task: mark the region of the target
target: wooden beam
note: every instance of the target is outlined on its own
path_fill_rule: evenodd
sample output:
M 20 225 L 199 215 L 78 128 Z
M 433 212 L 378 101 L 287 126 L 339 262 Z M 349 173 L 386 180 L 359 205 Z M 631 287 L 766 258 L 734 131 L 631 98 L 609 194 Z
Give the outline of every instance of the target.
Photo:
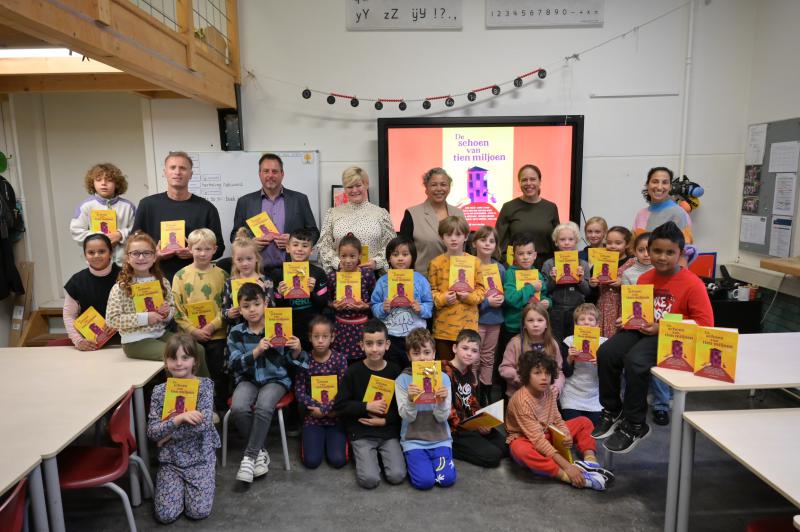
M 192 0 L 175 0 L 175 6 L 178 28 L 178 32 L 185 38 L 186 46 L 186 64 L 191 71 L 196 71 L 195 56 L 196 40 L 194 35 L 193 14 L 193 4 Z
M 229 47 L 230 65 L 234 73 L 236 83 L 241 83 L 241 73 L 239 47 L 238 22 L 238 4 L 237 0 L 226 0 L 226 11 L 228 18 L 227 30 L 229 42 Z
M 169 90 L 222 107 L 235 107 L 234 75 L 206 60 L 197 60 L 194 71 L 189 69 L 186 38 L 159 23 L 154 25 L 144 23 L 130 11 L 139 9 L 127 0 L 109 0 L 111 25 L 107 27 L 97 24 L 91 10 L 91 0 L 62 0 L 55 2 L 20 0 L 0 0 L 0 20 L 18 30 L 98 59 L 104 63 L 124 71 L 159 88 Z
M 110 26 L 112 14 L 111 9 L 110 0 L 93 0 L 94 20 L 105 26 Z
M 8 93 L 19 92 L 79 92 L 110 91 L 114 92 L 123 91 L 154 91 L 161 90 L 158 86 L 125 73 L 100 73 L 96 74 L 53 74 L 31 75 L 8 75 L 0 76 L 0 92 Z
M 83 60 L 81 56 L 74 55 L 66 57 L 31 57 L 9 58 L 0 58 L 0 76 L 10 75 L 35 74 L 100 73 L 121 72 L 115 68 L 94 60 Z
M 157 91 L 136 91 L 137 94 L 146 98 L 151 99 L 186 99 L 186 97 L 171 91 L 155 90 Z

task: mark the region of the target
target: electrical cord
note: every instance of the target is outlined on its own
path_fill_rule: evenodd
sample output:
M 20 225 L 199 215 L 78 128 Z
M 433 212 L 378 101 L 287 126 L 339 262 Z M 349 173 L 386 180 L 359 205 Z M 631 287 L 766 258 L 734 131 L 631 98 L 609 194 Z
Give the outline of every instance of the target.
M 775 293 L 769 306 L 764 314 L 763 318 L 761 320 L 760 324 L 764 323 L 777 298 L 783 283 L 787 276 L 788 275 L 784 273 L 780 281 L 778 286 L 775 291 Z

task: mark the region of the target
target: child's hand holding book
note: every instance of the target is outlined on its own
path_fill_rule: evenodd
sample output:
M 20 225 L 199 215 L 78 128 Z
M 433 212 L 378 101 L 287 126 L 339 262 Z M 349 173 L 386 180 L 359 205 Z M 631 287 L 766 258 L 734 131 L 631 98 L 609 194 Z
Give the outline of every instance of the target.
M 84 338 L 75 346 L 80 351 L 93 351 L 98 349 L 97 345 L 96 343 Z
M 436 389 L 435 394 L 434 394 L 437 402 L 441 403 L 441 402 L 445 401 L 449 394 L 449 390 L 444 386 L 440 386 L 440 387 Z
M 388 409 L 388 405 L 385 400 L 381 399 L 379 400 L 371 401 L 366 404 L 366 408 L 369 413 L 380 416 L 384 415 Z
M 453 305 L 457 300 L 457 296 L 456 292 L 451 291 L 447 291 L 445 295 L 446 295 L 446 304 L 449 305 Z

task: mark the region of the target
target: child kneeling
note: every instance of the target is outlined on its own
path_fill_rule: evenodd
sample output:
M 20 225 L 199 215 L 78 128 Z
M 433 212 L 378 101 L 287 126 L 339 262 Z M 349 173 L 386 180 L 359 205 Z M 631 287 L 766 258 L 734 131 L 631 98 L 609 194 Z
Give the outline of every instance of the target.
M 414 401 L 423 393 L 423 389 L 413 384 L 412 368 L 406 368 L 395 380 L 395 392 L 399 414 L 402 419 L 400 441 L 406 460 L 409 479 L 413 487 L 423 490 L 430 489 L 436 484 L 445 487 L 452 486 L 456 480 L 456 472 L 452 454 L 452 442 L 448 422 L 451 406 L 450 378 L 444 373 L 440 373 L 442 382 L 434 391 L 435 404 L 418 404 Z M 411 331 L 405 340 L 409 359 L 412 362 L 433 361 L 436 353 L 433 338 L 427 329 L 418 328 Z
M 555 478 L 579 488 L 590 488 L 602 491 L 614 478 L 613 474 L 599 465 L 595 452 L 596 445 L 591 433 L 593 425 L 587 417 L 578 417 L 565 422 L 558 412 L 555 395 L 551 389 L 557 369 L 555 361 L 545 353 L 528 351 L 520 357 L 518 369 L 522 386 L 510 400 L 506 416 L 506 427 L 511 457 L 519 464 L 529 469 L 535 474 Z M 549 428 L 552 425 L 565 435 L 564 446 L 570 448 L 574 444 L 583 456 L 583 461 L 577 461 L 573 464 L 559 454 L 552 444 Z

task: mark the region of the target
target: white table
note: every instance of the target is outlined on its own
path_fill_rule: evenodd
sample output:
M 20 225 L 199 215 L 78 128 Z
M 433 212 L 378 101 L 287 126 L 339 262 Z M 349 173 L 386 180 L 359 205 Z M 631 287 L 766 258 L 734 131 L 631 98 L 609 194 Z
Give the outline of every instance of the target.
M 0 441 L 0 455 L 13 455 L 20 450 L 11 447 L 21 445 L 42 457 L 48 510 L 51 529 L 59 532 L 65 530 L 56 458 L 58 454 L 121 400 L 131 387 L 135 385 L 135 430 L 142 458 L 148 463 L 145 428 L 146 416 L 142 387 L 163 368 L 163 363 L 128 359 L 120 348 L 110 348 L 97 351 L 82 352 L 70 347 L 42 347 L 38 348 L 0 348 L 0 402 L 3 406 L 0 413 L 0 425 L 17 439 L 13 442 Z M 138 477 L 132 468 L 132 503 L 140 504 Z
M 681 463 L 682 425 L 681 421 L 685 408 L 686 394 L 690 392 L 747 390 L 756 389 L 800 387 L 800 333 L 742 334 L 739 339 L 735 384 L 696 376 L 689 372 L 653 367 L 652 374 L 670 386 L 673 390 L 673 422 L 671 426 L 667 491 L 664 532 L 673 532 L 677 525 L 677 512 L 679 489 L 679 478 Z
M 690 505 L 695 431 L 701 433 L 795 505 L 800 507 L 800 462 L 794 453 L 792 442 L 800 441 L 800 408 L 788 409 L 770 409 L 688 412 L 683 414 L 683 438 L 678 515 L 679 530 L 687 530 Z M 680 422 L 680 418 L 674 418 L 674 422 Z

